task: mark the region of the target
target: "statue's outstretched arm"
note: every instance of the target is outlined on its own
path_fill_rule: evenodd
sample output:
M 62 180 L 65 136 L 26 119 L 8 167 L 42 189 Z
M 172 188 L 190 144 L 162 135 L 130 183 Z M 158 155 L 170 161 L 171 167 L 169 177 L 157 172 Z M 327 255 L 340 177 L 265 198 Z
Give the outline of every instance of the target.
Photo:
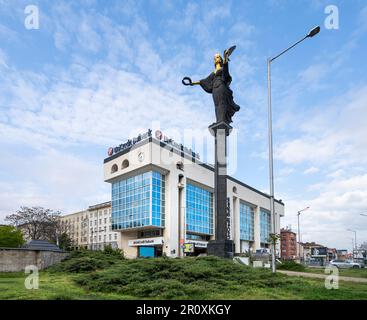
M 191 78 L 187 77 L 185 77 L 182 79 L 182 83 L 187 86 L 190 85 L 188 86 L 199 85 L 200 83 L 200 81 L 194 82 L 192 82 Z

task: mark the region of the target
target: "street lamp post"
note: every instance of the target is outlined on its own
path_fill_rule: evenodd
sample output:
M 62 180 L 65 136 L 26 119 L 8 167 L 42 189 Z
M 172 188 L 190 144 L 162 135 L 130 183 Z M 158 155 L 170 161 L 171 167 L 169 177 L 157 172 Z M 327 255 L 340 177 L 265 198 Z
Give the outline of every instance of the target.
M 290 46 L 277 55 L 272 58 L 268 58 L 267 63 L 267 69 L 268 91 L 268 127 L 269 161 L 270 199 L 270 206 L 272 225 L 272 232 L 275 236 L 276 228 L 276 222 L 274 208 L 274 186 L 273 163 L 273 149 L 272 126 L 272 113 L 271 90 L 271 63 L 276 59 L 300 43 L 307 38 L 311 38 L 317 34 L 318 34 L 320 30 L 320 26 L 317 26 L 310 31 L 307 35 Z M 275 273 L 276 271 L 275 258 L 276 242 L 274 239 L 273 243 L 272 254 L 272 272 Z
M 300 224 L 300 214 L 305 211 L 309 209 L 311 207 L 307 207 L 303 209 L 298 211 L 297 213 L 298 221 L 298 240 L 299 256 L 301 261 L 300 250 L 301 252 L 301 244 L 300 246 L 301 241 Z M 303 259 L 301 260 L 304 260 L 304 256 Z
M 359 214 L 362 216 L 367 217 L 367 214 L 361 213 Z M 367 250 L 365 250 L 365 255 L 366 257 L 364 258 L 367 259 Z M 362 247 L 361 248 L 362 250 Z M 363 253 L 362 252 L 362 254 L 363 254 Z M 365 261 L 366 261 L 367 260 L 365 260 Z
M 354 262 L 354 257 L 355 253 L 357 250 L 357 234 L 356 236 L 357 232 L 355 230 L 347 229 L 347 231 L 354 232 L 355 237 L 354 238 L 354 247 L 353 260 Z

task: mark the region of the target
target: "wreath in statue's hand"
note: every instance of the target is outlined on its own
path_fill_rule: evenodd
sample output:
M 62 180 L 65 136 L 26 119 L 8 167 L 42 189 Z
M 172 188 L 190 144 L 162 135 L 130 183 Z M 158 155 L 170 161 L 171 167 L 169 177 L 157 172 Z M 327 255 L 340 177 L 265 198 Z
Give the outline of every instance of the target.
M 182 84 L 186 86 L 190 85 L 191 86 L 193 85 L 192 82 L 191 78 L 187 77 L 184 77 L 182 80 Z

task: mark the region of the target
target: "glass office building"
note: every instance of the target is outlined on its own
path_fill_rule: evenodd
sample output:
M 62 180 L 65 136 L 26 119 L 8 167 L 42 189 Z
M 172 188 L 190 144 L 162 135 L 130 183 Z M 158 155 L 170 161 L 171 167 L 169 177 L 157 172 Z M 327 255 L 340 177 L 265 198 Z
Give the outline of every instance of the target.
M 98 216 L 98 224 L 89 228 L 95 232 L 105 228 L 118 235 L 117 244 L 127 258 L 167 256 L 174 257 L 195 256 L 208 253 L 212 241 L 216 239 L 215 192 L 215 168 L 211 165 L 202 162 L 196 152 L 180 143 L 176 142 L 160 130 L 149 130 L 118 145 L 107 149 L 108 157 L 104 159 L 104 181 L 111 184 L 111 227 Z M 270 210 L 270 196 L 230 176 L 226 176 L 227 196 L 230 212 L 228 239 L 233 240 L 235 253 L 253 252 L 261 248 L 268 247 L 267 239 L 270 229 L 270 218 L 267 214 Z M 280 201 L 274 200 L 274 209 L 276 213 L 276 233 L 280 231 L 280 217 L 284 215 L 284 204 Z
M 270 212 L 267 211 L 261 208 L 260 211 L 260 242 L 265 244 L 269 243 L 269 236 L 271 229 L 271 219 Z
M 241 201 L 240 202 L 240 238 L 241 240 L 250 241 L 254 241 L 254 208 Z
M 164 227 L 165 221 L 165 177 L 160 173 L 155 171 L 151 171 L 117 181 L 112 183 L 112 230 L 120 230 L 138 228 L 149 226 L 156 227 Z
M 190 183 L 187 183 L 186 192 L 186 233 L 196 233 L 212 235 L 213 233 L 213 193 L 205 189 Z

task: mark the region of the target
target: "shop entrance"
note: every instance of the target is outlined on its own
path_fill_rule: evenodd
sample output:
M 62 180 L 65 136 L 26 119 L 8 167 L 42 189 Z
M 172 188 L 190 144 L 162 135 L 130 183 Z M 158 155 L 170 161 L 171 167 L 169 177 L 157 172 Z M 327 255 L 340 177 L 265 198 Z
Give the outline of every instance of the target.
M 184 248 L 184 252 L 186 256 L 198 256 L 201 254 L 207 254 L 207 248 L 205 247 L 199 246 L 195 246 L 195 244 L 193 243 L 187 243 L 182 247 Z
M 194 252 L 194 256 L 197 256 L 201 254 L 206 254 L 207 252 L 207 248 L 197 247 L 195 245 Z
M 138 249 L 138 257 L 157 257 L 162 256 L 162 246 L 139 246 Z

